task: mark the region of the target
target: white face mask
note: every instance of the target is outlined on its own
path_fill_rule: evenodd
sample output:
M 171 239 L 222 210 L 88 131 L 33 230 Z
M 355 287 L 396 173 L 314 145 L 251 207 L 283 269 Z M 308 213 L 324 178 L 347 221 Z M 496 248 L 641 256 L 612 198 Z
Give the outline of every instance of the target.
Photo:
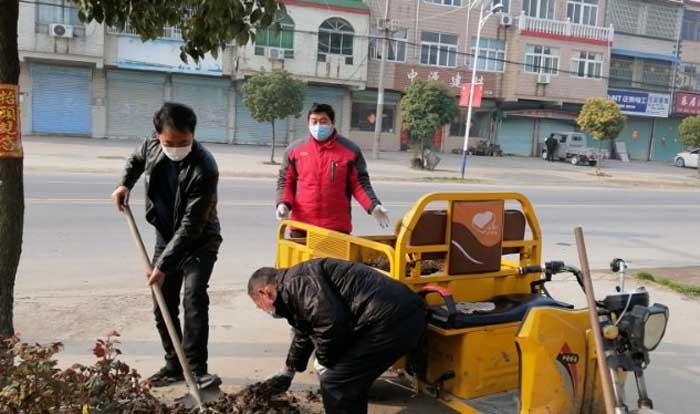
M 192 144 L 184 147 L 168 147 L 161 145 L 162 150 L 169 159 L 176 162 L 181 161 L 188 156 L 192 149 Z

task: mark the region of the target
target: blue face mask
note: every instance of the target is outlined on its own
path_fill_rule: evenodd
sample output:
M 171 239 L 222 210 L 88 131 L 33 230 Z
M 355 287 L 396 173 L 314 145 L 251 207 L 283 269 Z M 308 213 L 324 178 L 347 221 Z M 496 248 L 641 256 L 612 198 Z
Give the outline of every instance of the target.
M 334 129 L 333 126 L 327 125 L 317 124 L 309 127 L 310 132 L 314 139 L 320 142 L 327 140 L 332 134 Z

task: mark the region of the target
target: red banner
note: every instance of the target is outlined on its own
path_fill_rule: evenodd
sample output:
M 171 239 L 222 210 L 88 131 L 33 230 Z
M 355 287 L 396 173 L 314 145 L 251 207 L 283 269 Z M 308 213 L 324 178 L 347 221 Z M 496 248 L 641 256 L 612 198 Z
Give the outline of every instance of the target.
M 461 85 L 460 94 L 460 107 L 469 107 L 469 97 L 470 93 L 471 85 L 470 83 L 465 83 Z M 481 103 L 483 88 L 483 83 L 476 83 L 474 86 L 474 96 L 472 100 L 472 107 L 476 108 L 480 107 Z
M 22 158 L 23 154 L 20 137 L 20 119 L 18 97 L 19 89 L 17 85 L 5 84 L 0 84 L 0 158 Z
M 696 94 L 678 92 L 675 97 L 675 101 L 674 112 L 678 113 L 689 114 L 700 114 L 700 95 Z

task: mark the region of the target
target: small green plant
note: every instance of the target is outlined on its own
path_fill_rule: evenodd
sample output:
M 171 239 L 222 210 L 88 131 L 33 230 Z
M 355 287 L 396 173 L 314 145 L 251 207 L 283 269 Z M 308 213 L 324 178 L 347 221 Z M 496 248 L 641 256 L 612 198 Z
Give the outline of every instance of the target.
M 700 116 L 692 116 L 684 119 L 679 126 L 679 135 L 682 142 L 685 146 L 691 147 L 700 147 Z M 697 175 L 700 179 L 700 159 L 699 157 L 697 168 Z
M 700 297 L 700 286 L 696 286 L 678 282 L 665 278 L 659 278 L 649 273 L 645 272 L 640 272 L 636 275 L 638 279 L 641 280 L 653 282 L 669 288 L 675 291 L 688 296 L 695 297 Z
M 584 105 L 577 119 L 577 122 L 581 129 L 588 134 L 595 140 L 599 141 L 599 150 L 604 141 L 611 141 L 618 137 L 625 125 L 626 117 L 623 115 L 615 102 L 604 98 L 589 98 Z M 601 175 L 600 169 L 602 166 L 603 157 L 599 156 L 598 162 L 596 164 L 596 174 Z
M 258 122 L 269 122 L 272 128 L 272 145 L 270 159 L 270 164 L 276 164 L 274 159 L 276 136 L 275 121 L 292 116 L 299 117 L 303 108 L 303 101 L 305 93 L 305 84 L 301 81 L 293 78 L 290 73 L 282 70 L 274 70 L 271 72 L 258 74 L 251 77 L 244 83 L 243 90 L 244 103 L 253 118 Z

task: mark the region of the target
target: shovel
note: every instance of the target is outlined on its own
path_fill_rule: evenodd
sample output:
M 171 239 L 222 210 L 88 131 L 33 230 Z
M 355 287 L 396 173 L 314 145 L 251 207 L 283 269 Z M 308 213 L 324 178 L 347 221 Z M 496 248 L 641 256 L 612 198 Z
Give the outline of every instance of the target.
M 218 399 L 221 393 L 218 387 L 221 383 L 220 378 L 214 375 L 208 375 L 198 384 L 193 375 L 179 338 L 171 315 L 167 307 L 160 285 L 156 284 L 151 286 L 152 291 L 167 327 L 168 333 L 173 344 L 187 384 L 188 394 L 176 400 L 179 403 L 188 408 L 192 408 L 197 407 L 200 411 L 204 411 L 204 403 Z M 124 211 L 131 232 L 147 271 L 151 272 L 153 267 L 142 238 L 135 221 L 130 207 L 126 204 Z

